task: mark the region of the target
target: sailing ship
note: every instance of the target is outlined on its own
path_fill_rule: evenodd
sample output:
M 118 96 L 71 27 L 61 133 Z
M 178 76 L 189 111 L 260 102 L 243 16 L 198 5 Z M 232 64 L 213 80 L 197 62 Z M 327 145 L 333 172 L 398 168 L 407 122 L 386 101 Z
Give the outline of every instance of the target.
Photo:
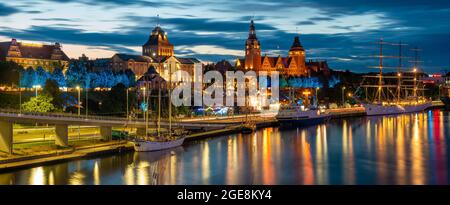
M 363 105 L 368 116 L 381 115 L 387 115 L 407 113 L 418 112 L 425 110 L 431 106 L 431 101 L 427 100 L 423 95 L 424 87 L 422 81 L 418 79 L 419 66 L 418 53 L 421 49 L 415 48 L 411 50 L 415 52 L 415 60 L 409 62 L 413 63 L 414 65 L 411 71 L 404 71 L 402 61 L 405 57 L 402 54 L 402 47 L 406 45 L 401 43 L 390 43 L 379 39 L 381 40 L 375 43 L 379 45 L 379 56 L 375 56 L 379 58 L 379 65 L 370 67 L 379 69 L 379 73 L 374 75 L 367 75 L 363 76 L 363 80 L 356 92 L 358 97 L 359 96 L 364 98 L 356 99 Z M 383 46 L 399 46 L 399 56 L 385 55 L 384 53 Z M 388 58 L 391 59 L 398 59 L 398 66 L 386 66 L 384 60 Z M 396 72 L 391 72 L 386 74 L 385 69 L 396 69 Z
M 145 137 L 141 138 L 136 138 L 132 141 L 134 145 L 134 150 L 138 152 L 146 152 L 163 150 L 178 147 L 182 145 L 186 137 L 187 132 L 183 130 L 179 130 L 177 131 L 172 129 L 172 117 L 171 94 L 171 68 L 169 65 L 169 82 L 167 87 L 169 100 L 168 99 L 169 119 L 169 128 L 167 133 L 162 133 L 161 130 L 161 83 L 158 84 L 158 111 L 157 132 L 157 136 L 148 136 L 148 104 L 150 95 L 145 95 L 149 90 L 149 84 L 146 80 L 145 82 L 144 97 L 146 109 L 145 110 Z

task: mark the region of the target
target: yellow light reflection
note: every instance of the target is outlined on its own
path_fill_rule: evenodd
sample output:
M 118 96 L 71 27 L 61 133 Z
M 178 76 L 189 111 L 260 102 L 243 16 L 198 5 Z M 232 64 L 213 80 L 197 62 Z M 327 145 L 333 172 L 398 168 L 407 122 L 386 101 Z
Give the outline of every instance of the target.
M 100 185 L 100 172 L 99 168 L 98 163 L 99 162 L 95 161 L 94 166 L 93 175 L 94 185 Z
M 302 129 L 301 136 L 302 158 L 303 166 L 303 184 L 307 185 L 311 185 L 314 184 L 314 169 L 312 160 L 311 151 L 310 145 L 306 138 L 306 131 Z
M 31 170 L 31 174 L 29 180 L 29 184 L 32 185 L 45 185 L 45 181 L 44 171 L 43 167 L 36 167 L 38 168 L 34 168 Z

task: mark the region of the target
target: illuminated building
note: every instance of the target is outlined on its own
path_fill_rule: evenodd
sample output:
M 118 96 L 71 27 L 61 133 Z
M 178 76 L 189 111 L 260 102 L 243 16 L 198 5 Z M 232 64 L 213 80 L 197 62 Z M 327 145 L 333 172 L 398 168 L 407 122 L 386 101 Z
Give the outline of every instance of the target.
M 112 57 L 110 65 L 112 70 L 116 72 L 120 71 L 124 71 L 128 69 L 132 70 L 138 78 L 142 77 L 148 69 L 151 66 L 155 67 L 157 72 L 165 79 L 168 80 L 169 76 L 169 70 L 173 73 L 178 70 L 183 70 L 189 73 L 192 77 L 196 75 L 195 68 L 203 68 L 202 64 L 198 59 L 192 58 L 186 58 L 176 57 L 174 54 L 173 45 L 168 40 L 167 33 L 162 30 L 160 26 L 156 26 L 153 30 L 147 42 L 142 47 L 142 55 L 116 54 Z
M 34 68 L 41 67 L 48 71 L 53 71 L 54 67 L 59 67 L 63 69 L 67 68 L 69 63 L 69 59 L 66 54 L 62 51 L 61 46 L 58 42 L 52 45 L 36 44 L 32 44 L 20 42 L 13 38 L 10 42 L 0 42 L 0 60 L 7 61 L 12 61 L 26 68 L 30 67 Z
M 174 55 L 174 46 L 169 42 L 167 37 L 167 33 L 163 31 L 159 25 L 153 29 L 151 34 L 148 40 L 142 47 L 142 52 L 143 56 L 153 57 L 160 56 L 168 57 Z
M 245 50 L 245 59 L 236 59 L 236 67 L 241 69 L 248 70 L 253 70 L 256 72 L 265 71 L 269 74 L 274 71 L 278 71 L 280 75 L 291 76 L 306 76 L 310 70 L 318 72 L 321 71 L 328 71 L 328 66 L 325 61 L 321 62 L 312 62 L 314 61 L 305 62 L 306 55 L 305 50 L 301 44 L 299 36 L 295 36 L 287 57 L 278 56 L 276 57 L 266 56 L 268 55 L 261 56 L 261 46 L 256 34 L 255 26 L 253 20 L 251 20 L 249 35 L 246 41 Z

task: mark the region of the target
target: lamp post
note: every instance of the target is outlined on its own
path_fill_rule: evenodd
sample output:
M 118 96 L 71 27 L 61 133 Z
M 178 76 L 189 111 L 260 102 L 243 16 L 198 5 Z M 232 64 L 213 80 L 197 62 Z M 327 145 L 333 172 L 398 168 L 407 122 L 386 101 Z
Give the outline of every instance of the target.
M 320 88 L 318 87 L 316 87 L 315 92 L 315 96 L 316 100 L 315 98 L 315 105 L 317 109 L 318 107 L 318 92 Z
M 33 88 L 35 88 L 35 97 L 39 96 L 38 95 L 38 88 L 42 88 L 41 87 L 40 85 L 34 85 Z
M 76 88 L 78 92 L 78 99 L 77 103 L 78 105 L 78 116 L 80 116 L 80 105 L 81 107 L 80 100 L 80 89 L 81 91 L 80 86 L 76 86 Z
M 438 100 L 442 99 L 441 98 L 441 88 L 442 84 L 440 84 L 438 90 Z
M 81 90 L 80 86 L 76 86 L 76 88 L 78 92 L 78 103 L 77 101 L 78 107 L 78 115 L 79 117 L 81 113 L 80 112 L 80 105 L 81 107 L 80 100 L 80 90 Z M 78 140 L 80 140 L 80 129 L 81 131 L 80 125 L 78 125 Z
M 345 100 L 345 95 L 344 94 L 346 87 L 344 87 L 346 86 L 342 87 L 342 105 L 344 108 Z
M 22 99 L 21 86 L 21 72 L 19 72 L 19 114 L 23 113 L 22 112 L 22 106 L 21 108 L 22 103 Z
M 88 114 L 88 89 L 87 85 L 85 89 L 86 91 L 86 106 L 85 104 L 86 109 L 85 116 L 87 120 Z
M 129 88 L 127 88 L 126 91 L 126 99 L 127 97 L 126 102 L 126 110 L 127 120 L 129 120 Z

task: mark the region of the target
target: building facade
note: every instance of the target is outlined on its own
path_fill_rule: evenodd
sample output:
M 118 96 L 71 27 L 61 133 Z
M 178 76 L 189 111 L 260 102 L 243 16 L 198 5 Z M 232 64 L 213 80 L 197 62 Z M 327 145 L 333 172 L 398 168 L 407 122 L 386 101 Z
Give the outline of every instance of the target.
M 301 44 L 298 36 L 295 37 L 292 45 L 289 51 L 289 55 L 286 57 L 279 56 L 275 57 L 267 56 L 268 55 L 261 56 L 261 46 L 256 34 L 255 26 L 253 20 L 252 20 L 250 24 L 250 28 L 248 37 L 246 41 L 245 50 L 245 59 L 237 59 L 236 63 L 236 67 L 247 70 L 253 70 L 258 73 L 260 71 L 265 71 L 269 73 L 269 74 L 277 70 L 281 75 L 296 76 L 300 76 L 307 75 L 307 70 L 305 62 L 305 50 Z
M 8 61 L 12 61 L 26 68 L 30 67 L 34 68 L 41 67 L 48 71 L 53 71 L 54 68 L 58 67 L 64 69 L 68 68 L 69 60 L 68 56 L 61 50 L 62 46 L 58 43 L 50 45 L 38 44 L 34 44 L 19 42 L 15 39 L 13 39 L 9 42 L 0 42 L 0 60 Z
M 138 79 L 142 77 L 152 65 L 156 70 L 164 79 L 168 80 L 169 76 L 169 71 L 173 73 L 178 70 L 183 70 L 189 73 L 193 81 L 195 80 L 194 76 L 197 75 L 196 69 L 200 68 L 203 72 L 203 65 L 198 59 L 192 58 L 186 58 L 176 57 L 174 54 L 174 47 L 169 41 L 167 37 L 167 33 L 162 30 L 160 26 L 156 26 L 152 31 L 150 36 L 146 43 L 142 47 L 142 55 L 116 54 L 111 58 L 110 65 L 112 70 L 116 72 L 129 69 L 133 71 Z

